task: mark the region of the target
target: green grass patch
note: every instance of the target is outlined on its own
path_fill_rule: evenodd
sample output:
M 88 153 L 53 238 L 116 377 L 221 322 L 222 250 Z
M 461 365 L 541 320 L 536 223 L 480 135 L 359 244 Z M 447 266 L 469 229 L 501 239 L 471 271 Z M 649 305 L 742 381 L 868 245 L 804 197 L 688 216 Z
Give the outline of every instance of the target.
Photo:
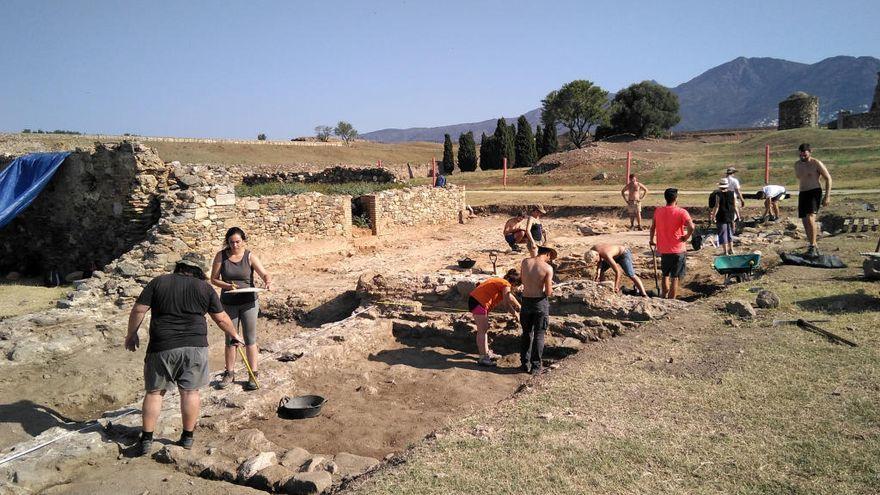
M 56 302 L 64 296 L 70 289 L 65 287 L 48 288 L 37 285 L 33 285 L 2 283 L 0 287 L 0 318 L 6 318 L 36 312 L 55 307 Z
M 316 192 L 327 195 L 349 195 L 355 197 L 372 194 L 379 191 L 394 189 L 402 189 L 409 186 L 405 183 L 354 182 L 335 184 L 270 182 L 261 184 L 251 185 L 239 184 L 236 188 L 236 195 L 242 197 L 254 197 L 274 195 L 296 195 L 305 193 Z

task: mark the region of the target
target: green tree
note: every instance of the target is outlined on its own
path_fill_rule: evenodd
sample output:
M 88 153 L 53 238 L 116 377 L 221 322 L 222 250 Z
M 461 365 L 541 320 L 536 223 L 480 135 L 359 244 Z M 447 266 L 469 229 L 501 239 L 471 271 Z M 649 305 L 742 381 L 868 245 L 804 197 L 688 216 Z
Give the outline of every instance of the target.
M 350 147 L 352 143 L 358 136 L 358 132 L 350 123 L 343 121 L 339 121 L 333 131 L 334 134 L 345 142 Z
M 568 131 L 570 142 L 579 148 L 586 143 L 590 135 L 590 129 L 604 122 L 607 118 L 607 97 L 608 93 L 598 86 L 587 80 L 576 80 L 565 84 L 560 89 L 550 92 L 542 102 L 542 121 L 546 127 L 553 127 L 557 124 L 564 126 Z
M 325 142 L 329 141 L 329 139 L 333 132 L 333 128 L 329 126 L 324 125 L 320 125 L 315 127 L 315 132 L 317 139 L 321 142 Z
M 631 133 L 641 138 L 649 136 L 661 136 L 680 121 L 678 96 L 667 88 L 652 81 L 644 81 L 629 86 L 616 94 L 612 102 L 610 122 L 614 133 Z
M 507 125 L 506 121 L 502 116 L 497 122 L 493 136 L 496 140 L 498 148 L 496 149 L 497 154 L 495 157 L 497 164 L 496 168 L 503 168 L 503 159 L 507 157 L 508 166 L 512 167 L 515 160 L 515 131 L 511 131 L 511 128 Z
M 536 125 L 535 136 L 536 151 L 536 155 L 538 159 L 542 158 L 546 154 L 544 150 L 545 146 L 544 143 L 544 139 L 543 130 L 540 124 Z
M 448 175 L 453 173 L 455 164 L 452 140 L 448 132 L 444 137 L 444 145 L 443 158 L 441 164 L 441 172 Z
M 259 133 L 257 137 L 257 140 L 261 141 L 265 141 L 267 138 L 266 134 L 264 133 Z
M 537 161 L 537 153 L 535 140 L 532 132 L 531 125 L 524 116 L 519 116 L 517 123 L 517 132 L 515 138 L 515 152 L 516 160 L 515 167 L 532 167 Z
M 469 171 L 475 171 L 477 167 L 477 152 L 473 134 L 470 130 L 469 132 L 460 134 L 459 140 L 458 161 L 459 168 L 462 172 Z
M 500 140 L 493 135 L 487 137 L 484 133 L 481 140 L 480 155 L 480 161 L 479 165 L 482 170 L 502 169 Z
M 544 140 L 543 138 L 544 146 L 545 156 L 554 153 L 558 152 L 558 141 L 556 127 L 555 125 L 552 125 L 545 127 L 544 132 Z

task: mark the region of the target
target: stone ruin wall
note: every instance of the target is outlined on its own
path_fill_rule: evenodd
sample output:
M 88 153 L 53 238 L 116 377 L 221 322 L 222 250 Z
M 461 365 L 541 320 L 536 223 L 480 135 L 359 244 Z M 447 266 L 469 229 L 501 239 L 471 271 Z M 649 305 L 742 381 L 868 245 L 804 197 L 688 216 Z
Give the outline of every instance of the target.
M 247 234 L 276 240 L 299 238 L 303 236 L 314 237 L 322 237 L 335 236 L 350 237 L 352 232 L 351 197 L 346 195 L 330 196 L 317 193 L 308 193 L 291 196 L 278 195 L 239 199 L 236 203 L 236 217 L 240 220 L 240 225 Z
M 836 129 L 880 129 L 880 111 L 876 112 L 872 112 L 856 114 L 849 114 L 845 113 L 838 116 L 838 119 L 829 124 L 829 128 Z
M 398 190 L 392 190 L 382 191 L 367 197 L 368 207 L 374 234 L 382 235 L 391 232 L 396 228 L 403 227 L 440 224 L 459 221 L 461 213 L 465 208 L 465 187 L 450 185 L 442 188 L 427 186 L 421 186 Z
M 791 129 L 809 127 L 818 127 L 819 121 L 819 101 L 818 97 L 805 94 L 799 95 L 797 93 L 779 103 L 779 117 L 778 130 Z
M 112 146 L 97 145 L 94 151 L 76 150 L 68 156 L 45 188 L 29 207 L 0 231 L 0 271 L 16 271 L 35 275 L 57 268 L 62 276 L 89 268 L 93 262 L 98 268 L 119 256 L 143 239 L 160 214 L 160 198 L 167 188 L 168 168 L 151 149 L 127 142 Z

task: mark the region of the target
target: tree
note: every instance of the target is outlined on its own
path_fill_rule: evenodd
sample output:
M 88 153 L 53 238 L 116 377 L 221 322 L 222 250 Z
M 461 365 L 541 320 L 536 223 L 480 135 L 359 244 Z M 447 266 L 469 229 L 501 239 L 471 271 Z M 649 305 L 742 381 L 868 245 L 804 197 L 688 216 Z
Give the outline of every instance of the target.
M 263 141 L 267 140 L 267 137 L 265 133 L 259 133 L 256 140 Z
M 353 140 L 355 140 L 358 136 L 358 132 L 353 127 L 350 123 L 343 121 L 339 121 L 336 126 L 333 130 L 334 135 L 335 135 L 341 139 L 349 146 L 351 146 Z
M 500 140 L 493 136 L 486 136 L 484 133 L 481 140 L 480 155 L 480 161 L 479 165 L 482 170 L 502 169 Z
M 598 86 L 587 80 L 576 80 L 565 84 L 558 90 L 550 92 L 542 102 L 542 121 L 546 127 L 554 127 L 558 124 L 563 125 L 568 131 L 570 141 L 579 149 L 589 138 L 591 128 L 604 122 L 607 118 L 607 97 L 608 93 Z
M 444 145 L 443 158 L 441 164 L 441 172 L 448 175 L 453 173 L 455 164 L 454 159 L 453 145 L 450 136 L 447 132 L 444 137 Z
M 475 171 L 477 167 L 477 158 L 476 147 L 472 131 L 460 135 L 459 139 L 458 162 L 459 169 L 463 172 L 468 171 Z
M 330 137 L 334 130 L 329 126 L 324 125 L 320 125 L 315 127 L 315 133 L 318 141 L 323 142 L 328 142 Z
M 644 81 L 629 86 L 617 93 L 612 103 L 611 116 L 610 122 L 614 133 L 631 133 L 640 138 L 651 136 L 661 136 L 680 121 L 678 96 L 667 88 L 652 81 Z
M 537 153 L 535 140 L 532 132 L 531 125 L 524 116 L 519 116 L 517 123 L 517 132 L 515 138 L 515 152 L 516 160 L 515 167 L 532 167 L 537 161 Z
M 540 124 L 538 124 L 535 131 L 535 135 L 536 155 L 538 159 L 542 158 L 546 154 L 544 150 L 545 149 L 544 140 L 543 130 Z
M 558 152 L 558 141 L 556 127 L 555 125 L 551 125 L 544 128 L 544 146 L 545 156 L 551 154 Z
M 507 157 L 508 165 L 512 167 L 515 159 L 515 131 L 513 133 L 503 117 L 497 120 L 496 127 L 493 135 L 497 144 L 496 154 L 494 158 L 497 162 L 494 168 L 498 169 L 503 168 L 503 159 Z

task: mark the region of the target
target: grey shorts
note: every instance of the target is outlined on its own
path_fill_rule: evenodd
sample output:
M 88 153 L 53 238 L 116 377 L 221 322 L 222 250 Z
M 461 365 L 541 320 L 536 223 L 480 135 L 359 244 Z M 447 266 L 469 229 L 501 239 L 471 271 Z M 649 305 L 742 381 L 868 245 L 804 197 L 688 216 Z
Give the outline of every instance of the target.
M 145 391 L 170 390 L 175 385 L 184 390 L 196 390 L 203 387 L 209 383 L 210 377 L 208 365 L 208 347 L 183 347 L 146 354 L 144 366 Z
M 631 250 L 628 247 L 623 253 L 613 258 L 616 263 L 620 266 L 625 275 L 632 278 L 636 276 L 634 268 Z M 600 263 L 600 271 L 603 272 L 610 269 L 611 265 L 603 260 Z
M 223 304 L 224 309 L 232 321 L 233 327 L 235 327 L 239 334 L 243 334 L 243 340 L 246 345 L 256 345 L 256 337 L 257 319 L 259 311 L 259 305 L 256 299 L 255 301 L 239 305 L 235 305 Z M 226 346 L 231 345 L 229 336 L 227 334 L 226 339 Z

